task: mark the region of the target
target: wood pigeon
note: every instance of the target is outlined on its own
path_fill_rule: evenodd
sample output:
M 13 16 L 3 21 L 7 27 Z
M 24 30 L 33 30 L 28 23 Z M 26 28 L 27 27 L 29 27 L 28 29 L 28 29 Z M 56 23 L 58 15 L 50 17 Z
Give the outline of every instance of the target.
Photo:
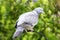
M 32 11 L 24 13 L 25 14 L 20 15 L 17 21 L 15 26 L 16 30 L 13 36 L 13 40 L 14 39 L 19 36 L 21 36 L 21 35 L 25 29 L 26 33 L 28 31 L 26 30 L 35 31 L 33 30 L 34 26 L 38 23 L 38 19 L 39 13 L 40 15 L 43 11 L 43 8 L 37 7 L 39 8 L 36 8 Z

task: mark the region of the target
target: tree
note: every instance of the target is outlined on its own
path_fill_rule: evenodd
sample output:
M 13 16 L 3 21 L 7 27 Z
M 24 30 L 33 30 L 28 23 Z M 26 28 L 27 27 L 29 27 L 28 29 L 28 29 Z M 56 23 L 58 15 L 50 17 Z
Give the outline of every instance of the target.
M 14 28 L 15 23 L 19 16 L 20 15 L 23 13 L 30 11 L 31 11 L 35 8 L 37 7 L 41 7 L 44 8 L 44 12 L 45 12 L 42 16 L 42 13 L 39 17 L 39 20 L 37 25 L 35 26 L 34 30 L 37 31 L 35 32 L 30 32 L 24 33 L 20 39 L 18 37 L 17 40 L 21 40 L 19 39 L 24 40 L 45 40 L 44 36 L 48 39 L 49 40 L 60 40 L 60 3 L 59 5 L 60 1 L 58 0 L 40 0 L 36 1 L 34 0 L 34 2 L 31 0 L 0 0 L 0 40 L 12 40 L 12 36 L 15 30 L 15 26 Z M 40 35 L 38 33 L 35 33 L 37 32 L 41 32 Z M 45 35 L 43 36 L 41 34 Z

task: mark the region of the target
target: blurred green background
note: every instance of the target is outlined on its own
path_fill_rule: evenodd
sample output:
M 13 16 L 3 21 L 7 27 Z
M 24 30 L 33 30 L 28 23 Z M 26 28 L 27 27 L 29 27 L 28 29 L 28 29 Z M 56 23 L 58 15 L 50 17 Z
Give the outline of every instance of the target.
M 44 9 L 44 14 L 42 14 L 39 16 L 39 20 L 38 23 L 34 28 L 35 31 L 40 32 L 41 32 L 42 35 L 37 34 L 39 33 L 31 32 L 23 33 L 21 37 L 20 38 L 16 38 L 16 40 L 60 40 L 60 0 L 0 0 L 0 40 L 12 40 L 13 33 L 15 32 L 15 26 L 14 28 L 17 18 L 18 20 L 19 15 L 21 15 L 21 14 L 26 12 L 31 11 L 36 8 L 39 7 L 45 8 Z M 45 36 L 42 36 L 43 35 Z

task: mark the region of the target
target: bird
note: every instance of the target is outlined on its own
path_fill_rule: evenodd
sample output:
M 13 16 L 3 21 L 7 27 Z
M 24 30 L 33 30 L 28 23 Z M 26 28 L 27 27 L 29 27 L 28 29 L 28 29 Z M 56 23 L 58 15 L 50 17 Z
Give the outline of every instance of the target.
M 35 31 L 33 29 L 36 24 L 37 26 L 39 14 L 43 13 L 44 12 L 43 8 L 39 7 L 38 7 L 33 10 L 32 11 L 21 14 L 16 22 L 15 26 L 16 30 L 14 34 L 13 35 L 13 39 L 15 39 L 17 37 L 22 35 L 24 30 L 25 31 L 27 32 L 27 30 L 28 30 L 32 31 L 30 32 Z

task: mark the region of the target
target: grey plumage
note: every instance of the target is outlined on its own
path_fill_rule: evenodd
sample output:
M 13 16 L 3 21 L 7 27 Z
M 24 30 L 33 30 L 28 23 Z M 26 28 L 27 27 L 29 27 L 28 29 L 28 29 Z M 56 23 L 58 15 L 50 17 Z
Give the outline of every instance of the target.
M 28 29 L 29 30 L 33 31 L 34 26 L 38 23 L 38 18 L 39 14 L 43 12 L 43 8 L 39 8 L 41 7 L 37 8 L 30 12 L 25 13 L 19 16 L 19 17 L 16 23 L 15 28 L 16 26 L 16 31 L 13 36 L 13 39 L 18 36 L 21 36 L 22 33 L 25 29 L 26 33 Z

